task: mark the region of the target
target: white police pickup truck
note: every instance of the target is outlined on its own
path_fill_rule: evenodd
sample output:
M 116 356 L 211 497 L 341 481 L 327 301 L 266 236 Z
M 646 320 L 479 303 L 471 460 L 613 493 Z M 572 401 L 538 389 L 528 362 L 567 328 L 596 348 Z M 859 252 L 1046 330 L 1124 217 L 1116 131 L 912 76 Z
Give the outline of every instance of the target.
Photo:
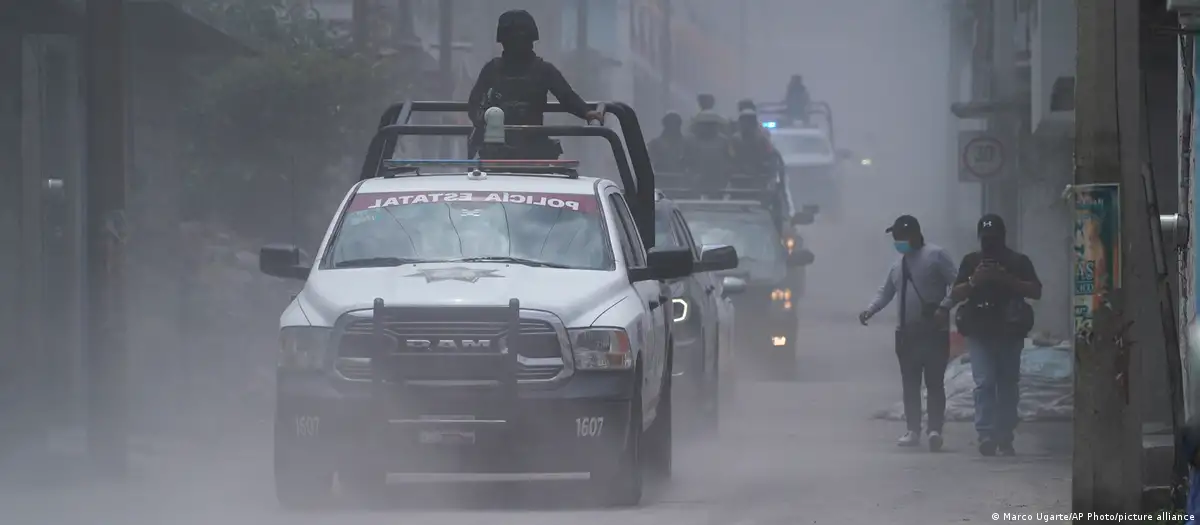
M 688 249 L 645 249 L 621 189 L 612 181 L 576 176 L 572 161 L 464 161 L 470 168 L 443 161 L 416 174 L 365 179 L 348 191 L 310 267 L 296 247 L 267 245 L 260 253 L 261 271 L 274 276 L 304 280 L 304 286 L 280 316 L 282 350 L 278 367 L 275 468 L 277 495 L 285 507 L 315 504 L 331 494 L 335 472 L 340 486 L 376 494 L 389 481 L 456 481 L 587 480 L 609 505 L 637 505 L 642 494 L 642 466 L 669 474 L 671 461 L 672 304 L 664 281 L 690 275 L 694 259 Z

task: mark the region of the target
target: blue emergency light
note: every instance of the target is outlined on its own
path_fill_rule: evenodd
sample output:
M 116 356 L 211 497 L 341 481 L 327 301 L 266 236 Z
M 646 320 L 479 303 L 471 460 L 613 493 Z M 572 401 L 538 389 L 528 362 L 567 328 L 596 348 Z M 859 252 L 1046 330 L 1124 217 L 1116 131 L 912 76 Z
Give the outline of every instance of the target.
M 390 169 L 400 169 L 438 166 L 455 167 L 473 167 L 481 169 L 493 168 L 514 169 L 524 168 L 533 169 L 546 169 L 550 168 L 569 169 L 576 169 L 580 165 L 578 160 L 506 159 L 385 159 L 384 167 Z
M 772 129 L 776 128 L 777 124 L 776 122 L 772 121 L 762 122 L 763 127 L 768 129 Z

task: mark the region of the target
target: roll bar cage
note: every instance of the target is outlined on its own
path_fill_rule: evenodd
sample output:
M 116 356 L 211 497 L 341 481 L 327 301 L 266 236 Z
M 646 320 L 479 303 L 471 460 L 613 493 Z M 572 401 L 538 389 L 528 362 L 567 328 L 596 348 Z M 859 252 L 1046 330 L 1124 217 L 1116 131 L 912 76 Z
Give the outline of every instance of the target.
M 655 180 L 644 136 L 635 112 L 628 104 L 621 102 L 589 102 L 588 104 L 616 117 L 621 129 L 620 135 L 613 129 L 602 126 L 574 125 L 505 126 L 506 133 L 548 137 L 576 137 L 593 136 L 605 138 L 610 145 L 625 192 L 632 197 L 629 202 L 636 225 L 647 249 L 654 247 L 654 222 Z M 378 129 L 370 144 L 360 172 L 359 181 L 386 176 L 389 171 L 387 164 L 400 136 L 469 136 L 475 128 L 470 125 L 421 125 L 408 123 L 414 112 L 468 113 L 469 106 L 466 102 L 446 101 L 407 101 L 390 105 L 380 116 Z M 567 113 L 566 107 L 560 103 L 547 103 L 545 111 L 549 113 Z

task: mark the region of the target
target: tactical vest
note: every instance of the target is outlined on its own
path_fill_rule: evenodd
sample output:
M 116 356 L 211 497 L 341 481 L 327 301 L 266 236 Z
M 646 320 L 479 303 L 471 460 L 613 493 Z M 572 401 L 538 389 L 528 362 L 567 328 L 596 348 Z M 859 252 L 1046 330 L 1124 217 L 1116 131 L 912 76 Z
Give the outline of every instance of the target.
M 491 107 L 498 107 L 504 111 L 506 125 L 534 125 L 541 124 L 540 116 L 545 107 L 547 88 L 538 74 L 543 59 L 535 56 L 526 64 L 516 67 L 507 67 L 503 58 L 497 58 L 488 92 L 484 100 L 484 110 Z

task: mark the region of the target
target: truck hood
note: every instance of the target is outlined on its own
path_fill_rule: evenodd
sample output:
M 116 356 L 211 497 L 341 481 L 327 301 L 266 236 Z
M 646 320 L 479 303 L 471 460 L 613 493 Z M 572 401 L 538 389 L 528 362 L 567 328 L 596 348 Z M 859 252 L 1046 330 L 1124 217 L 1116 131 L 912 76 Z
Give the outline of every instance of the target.
M 800 167 L 823 166 L 833 166 L 835 163 L 835 158 L 831 156 L 827 155 L 799 154 L 790 154 L 782 156 L 785 167 Z
M 347 311 L 371 309 L 376 298 L 382 298 L 388 306 L 507 306 L 511 298 L 518 299 L 522 308 L 554 312 L 567 326 L 588 326 L 600 312 L 623 298 L 622 290 L 630 286 L 622 272 L 544 268 L 494 263 L 422 263 L 397 267 L 324 270 L 314 272 L 297 298 L 312 321 L 330 324 Z

